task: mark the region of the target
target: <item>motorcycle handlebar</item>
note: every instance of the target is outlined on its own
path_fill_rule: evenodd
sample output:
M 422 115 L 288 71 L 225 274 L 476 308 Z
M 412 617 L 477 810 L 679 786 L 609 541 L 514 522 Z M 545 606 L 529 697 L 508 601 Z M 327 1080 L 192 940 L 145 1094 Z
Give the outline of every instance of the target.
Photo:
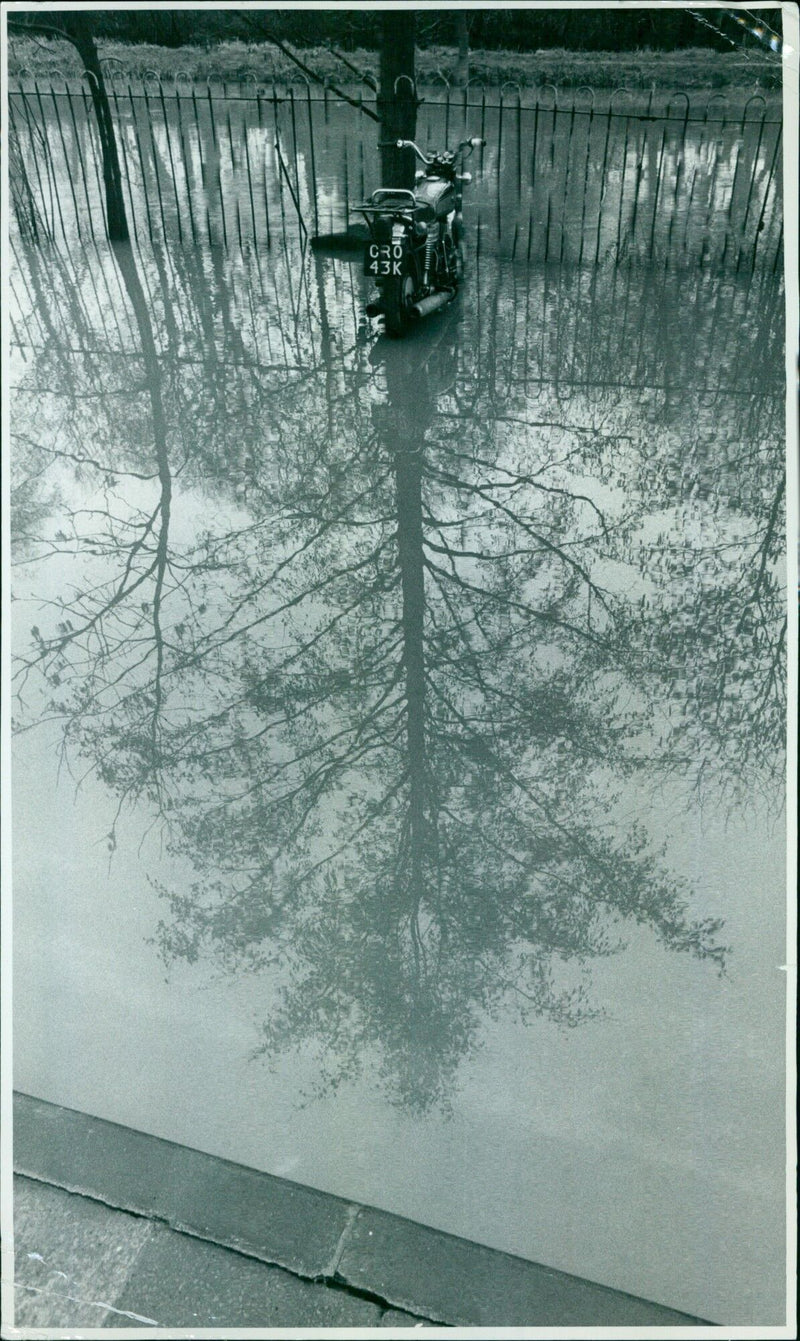
M 396 148 L 409 148 L 413 149 L 418 158 L 426 165 L 430 165 L 434 160 L 434 156 L 430 157 L 426 156 L 416 144 L 416 143 L 410 140 L 399 139 L 395 141 Z M 465 139 L 459 143 L 454 152 L 456 154 L 466 148 L 474 149 L 486 146 L 486 140 L 478 136 Z
M 433 161 L 427 157 L 419 148 L 414 141 L 399 139 L 394 143 L 398 149 L 407 148 L 413 149 L 418 158 L 425 164 L 429 164 Z

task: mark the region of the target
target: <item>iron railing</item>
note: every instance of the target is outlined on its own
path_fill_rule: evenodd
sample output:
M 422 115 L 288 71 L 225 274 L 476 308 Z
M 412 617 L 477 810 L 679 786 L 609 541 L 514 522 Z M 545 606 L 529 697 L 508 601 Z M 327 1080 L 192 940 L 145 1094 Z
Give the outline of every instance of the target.
M 719 93 L 693 103 L 687 93 L 527 89 L 508 84 L 497 90 L 471 85 L 464 89 L 435 88 L 419 107 L 417 139 L 424 145 L 443 145 L 467 131 L 488 141 L 473 161 L 476 176 L 464 204 L 476 249 L 531 262 L 555 261 L 564 264 L 634 263 L 730 269 L 779 268 L 782 259 L 781 116 L 760 93 L 735 106 Z M 136 81 L 109 71 L 107 84 L 120 152 L 123 192 L 131 231 L 136 240 L 269 248 L 276 234 L 301 236 L 341 231 L 358 218 L 355 206 L 381 179 L 375 122 L 322 87 L 265 87 L 255 82 L 199 85 L 154 77 Z M 89 89 L 84 80 L 42 81 L 22 74 L 9 91 L 9 121 L 12 139 L 11 184 L 18 228 L 33 239 L 101 241 L 107 232 L 101 154 Z M 365 86 L 354 100 L 375 110 L 375 91 Z

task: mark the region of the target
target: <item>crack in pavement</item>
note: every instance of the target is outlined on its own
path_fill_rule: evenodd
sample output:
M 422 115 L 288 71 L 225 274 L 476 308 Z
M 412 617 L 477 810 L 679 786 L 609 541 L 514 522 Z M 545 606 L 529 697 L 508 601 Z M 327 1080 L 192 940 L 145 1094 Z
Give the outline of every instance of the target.
M 337 1291 L 374 1304 L 384 1313 L 392 1311 L 404 1312 L 415 1319 L 415 1325 L 448 1326 L 453 1324 L 410 1310 L 407 1303 L 396 1301 L 352 1283 L 338 1269 L 347 1241 L 358 1218 L 364 1208 L 354 1203 L 349 1206 L 347 1221 L 341 1233 L 330 1262 L 322 1273 L 306 1274 L 241 1246 L 196 1231 L 178 1221 L 118 1204 L 65 1183 L 55 1183 L 22 1169 L 16 1169 L 15 1173 L 47 1187 L 53 1187 L 85 1200 L 146 1221 L 151 1224 L 199 1241 L 212 1244 L 247 1260 L 254 1261 L 301 1281 Z M 31 1286 L 22 1287 L 64 1298 L 73 1297 Z M 165 1325 L 151 1319 L 140 1319 L 152 1325 L 160 1326 Z M 104 1306 L 115 1312 L 125 1313 L 105 1303 Z M 93 1303 L 89 1301 L 74 1300 L 78 1302 Z

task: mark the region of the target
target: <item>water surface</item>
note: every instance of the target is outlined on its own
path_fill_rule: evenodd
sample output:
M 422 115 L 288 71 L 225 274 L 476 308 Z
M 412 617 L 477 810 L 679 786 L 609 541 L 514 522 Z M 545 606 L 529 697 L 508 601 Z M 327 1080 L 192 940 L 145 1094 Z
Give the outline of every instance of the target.
M 782 703 L 784 638 L 782 308 L 772 275 L 523 266 L 479 256 L 457 305 L 396 344 L 365 324 L 359 268 L 288 242 L 270 252 L 17 248 L 13 287 L 17 693 L 15 857 L 18 941 L 17 1084 L 22 1090 L 391 1210 L 717 1321 L 778 1323 L 782 1312 Z

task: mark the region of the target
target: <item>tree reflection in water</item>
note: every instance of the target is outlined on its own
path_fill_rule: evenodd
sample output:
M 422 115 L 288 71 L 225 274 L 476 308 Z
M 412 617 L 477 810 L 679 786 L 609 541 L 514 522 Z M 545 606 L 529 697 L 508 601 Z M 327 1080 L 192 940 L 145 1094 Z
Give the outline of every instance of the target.
M 620 796 L 630 783 L 675 771 L 703 786 L 731 774 L 764 783 L 782 740 L 781 398 L 733 339 L 744 302 L 761 349 L 779 340 L 777 292 L 730 287 L 727 337 L 713 383 L 700 386 L 688 334 L 708 311 L 708 292 L 698 287 L 688 314 L 686 285 L 627 281 L 628 318 L 620 322 L 617 274 L 586 278 L 482 268 L 465 303 L 400 345 L 371 342 L 358 326 L 347 267 L 286 256 L 241 273 L 186 252 L 135 260 L 129 251 L 106 265 L 107 293 L 94 301 L 54 257 L 26 257 L 33 353 L 15 415 L 20 595 L 35 601 L 38 621 L 18 670 L 21 731 L 58 716 L 68 752 L 83 757 L 120 799 L 162 823 L 173 851 L 190 857 L 197 876 L 190 888 L 162 889 L 167 910 L 156 937 L 166 960 L 207 955 L 280 982 L 279 1003 L 263 1026 L 263 1055 L 311 1044 L 318 1055 L 319 1093 L 376 1066 L 389 1097 L 416 1111 L 448 1103 L 460 1062 L 477 1046 L 486 1017 L 544 1015 L 566 1027 L 591 1017 L 590 961 L 622 947 L 626 924 L 647 925 L 666 947 L 724 964 L 720 922 L 693 916 L 690 897 L 639 828 L 620 819 Z M 98 321 L 119 331 L 118 352 L 99 339 Z

